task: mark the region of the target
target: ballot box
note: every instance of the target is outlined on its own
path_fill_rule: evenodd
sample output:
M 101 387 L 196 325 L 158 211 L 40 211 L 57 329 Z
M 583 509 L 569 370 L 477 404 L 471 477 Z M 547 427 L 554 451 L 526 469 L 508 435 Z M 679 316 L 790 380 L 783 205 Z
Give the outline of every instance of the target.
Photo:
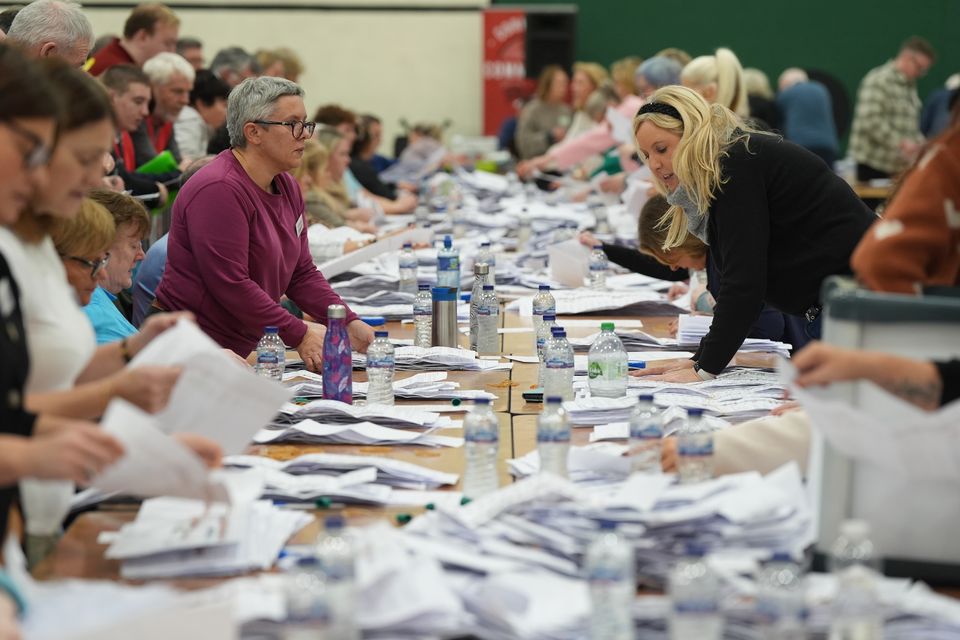
M 923 478 L 910 478 L 840 454 L 815 435 L 808 474 L 817 520 L 817 551 L 826 553 L 837 536 L 840 523 L 847 518 L 866 519 L 872 525 L 872 538 L 888 574 L 915 577 L 936 583 L 960 584 L 960 482 Z M 920 359 L 947 359 L 960 357 L 960 289 L 933 289 L 920 296 L 879 293 L 864 290 L 848 279 L 832 278 L 825 283 L 823 291 L 823 341 L 838 346 L 880 351 Z M 883 403 L 891 403 L 889 397 L 862 383 L 831 385 L 830 392 L 856 406 L 882 410 Z

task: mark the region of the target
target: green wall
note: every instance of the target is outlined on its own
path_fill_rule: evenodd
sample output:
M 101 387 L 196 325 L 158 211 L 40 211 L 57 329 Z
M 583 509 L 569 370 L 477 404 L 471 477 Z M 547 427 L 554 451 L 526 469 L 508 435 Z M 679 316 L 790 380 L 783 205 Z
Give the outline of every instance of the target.
M 667 46 L 680 47 L 694 56 L 705 54 L 722 45 L 733 49 L 745 67 L 757 67 L 767 73 L 773 84 L 782 70 L 790 66 L 828 70 L 846 84 L 853 101 L 859 81 L 867 71 L 895 55 L 900 42 L 910 35 L 921 35 L 931 42 L 939 55 L 936 63 L 918 87 L 922 98 L 960 68 L 960 0 L 872 0 L 807 0 L 803 2 L 736 0 L 727 3 L 720 0 L 583 0 L 567 3 L 579 6 L 576 49 L 578 59 L 609 63 L 630 53 L 646 57 Z M 558 4 L 536 0 L 523 3 L 505 3 L 494 0 L 494 4 Z

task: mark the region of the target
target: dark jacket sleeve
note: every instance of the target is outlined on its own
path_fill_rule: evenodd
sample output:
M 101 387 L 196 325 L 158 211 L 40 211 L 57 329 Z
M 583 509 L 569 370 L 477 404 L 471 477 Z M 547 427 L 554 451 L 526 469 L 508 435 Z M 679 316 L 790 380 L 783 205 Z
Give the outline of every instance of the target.
M 359 158 L 353 158 L 350 163 L 350 169 L 361 185 L 366 189 L 375 195 L 390 199 L 396 199 L 396 186 L 386 184 L 381 181 L 376 171 L 370 163 Z
M 642 253 L 635 249 L 619 245 L 604 243 L 603 248 L 604 252 L 611 261 L 633 272 L 662 280 L 676 282 L 688 279 L 689 275 L 686 269 L 673 270 L 669 267 L 660 263 L 652 257 Z
M 940 374 L 942 382 L 942 386 L 941 405 L 945 405 L 955 400 L 960 397 L 960 359 L 953 359 L 955 360 L 934 363 Z

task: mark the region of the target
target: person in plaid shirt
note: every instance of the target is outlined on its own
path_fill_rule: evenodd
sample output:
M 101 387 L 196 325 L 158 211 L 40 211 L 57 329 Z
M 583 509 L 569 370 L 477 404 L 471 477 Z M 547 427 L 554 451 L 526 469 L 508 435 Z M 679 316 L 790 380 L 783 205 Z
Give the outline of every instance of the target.
M 927 73 L 935 58 L 935 53 L 929 42 L 915 35 L 904 42 L 896 58 L 868 72 L 859 88 L 850 141 L 851 155 L 857 163 L 857 177 L 859 181 L 890 177 L 905 169 L 916 156 L 924 139 L 919 129 L 921 103 L 916 90 L 916 81 Z

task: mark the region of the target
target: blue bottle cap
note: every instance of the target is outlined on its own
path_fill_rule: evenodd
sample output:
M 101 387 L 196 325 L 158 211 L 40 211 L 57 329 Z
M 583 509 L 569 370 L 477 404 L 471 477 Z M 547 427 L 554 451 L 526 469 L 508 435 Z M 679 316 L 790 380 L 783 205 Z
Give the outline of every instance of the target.
M 694 542 L 687 542 L 684 548 L 684 555 L 691 557 L 702 557 L 706 555 L 707 549 L 702 543 Z
M 388 336 L 388 331 L 376 331 L 374 332 L 375 338 L 387 338 Z
M 452 302 L 456 302 L 456 297 L 457 289 L 449 287 L 433 287 L 431 291 L 432 295 L 432 299 L 439 302 L 443 302 L 447 301 Z
M 594 245 L 593 248 L 595 250 L 602 250 L 603 246 L 600 244 L 596 245 Z
M 550 396 L 545 399 L 546 404 L 561 404 L 563 400 L 562 397 L 558 396 Z
M 452 239 L 450 235 L 445 235 L 444 237 L 443 244 L 444 248 L 451 248 L 452 246 Z
M 278 333 L 278 327 L 274 326 L 266 326 L 264 332 L 268 334 Z
M 638 396 L 638 401 L 643 402 L 650 402 L 650 403 L 654 402 L 654 396 L 651 394 L 642 394 Z
M 480 246 L 483 247 L 489 247 L 491 246 L 491 242 L 487 241 L 483 241 Z
M 429 291 L 431 288 L 431 284 L 422 282 L 418 284 L 418 290 L 421 291 Z
M 616 530 L 617 526 L 617 522 L 612 520 L 604 519 L 603 520 L 599 520 L 598 524 L 601 531 L 611 531 Z
M 345 525 L 345 518 L 341 515 L 330 515 L 325 518 L 324 523 L 324 527 L 327 529 L 342 529 Z
M 540 284 L 539 287 L 539 291 L 550 291 L 550 285 L 542 284 Z
M 774 552 L 770 559 L 771 562 L 793 562 L 793 558 L 789 552 L 779 551 Z
M 412 243 L 410 242 L 404 242 L 402 246 L 402 248 L 406 249 L 407 248 L 412 248 Z
M 702 417 L 705 411 L 701 408 L 691 408 L 687 410 L 688 417 Z
M 486 284 L 484 285 L 483 286 L 483 291 L 493 291 L 494 289 L 494 285 Z
M 475 405 L 489 405 L 490 403 L 490 399 L 488 398 L 477 398 L 473 401 Z
M 362 320 L 371 327 L 382 326 L 385 324 L 385 318 L 381 316 L 371 316 L 367 317 L 363 317 Z

